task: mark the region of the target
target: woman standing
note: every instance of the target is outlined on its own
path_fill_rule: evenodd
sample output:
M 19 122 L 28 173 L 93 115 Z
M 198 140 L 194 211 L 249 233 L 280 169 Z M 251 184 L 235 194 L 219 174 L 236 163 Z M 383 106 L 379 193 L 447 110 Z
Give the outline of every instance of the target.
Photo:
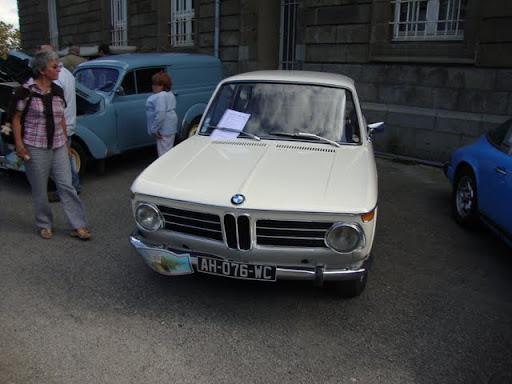
M 44 50 L 36 54 L 32 62 L 33 77 L 26 82 L 17 93 L 16 111 L 13 117 L 13 132 L 18 158 L 25 160 L 26 175 L 31 187 L 35 221 L 40 236 L 45 239 L 51 239 L 52 233 L 53 217 L 48 199 L 47 186 L 50 174 L 55 182 L 62 206 L 71 228 L 70 235 L 86 241 L 92 236 L 87 228 L 87 220 L 83 206 L 72 184 L 69 156 L 70 152 L 64 115 L 65 103 L 62 88 L 52 82 L 58 78 L 60 70 L 58 55 L 54 52 Z
M 156 143 L 157 147 L 158 156 L 161 156 L 173 147 L 177 130 L 176 99 L 174 95 L 170 90 L 172 85 L 171 78 L 166 73 L 160 72 L 152 76 L 152 84 L 153 94 L 146 100 L 146 109 L 147 129 L 149 134 L 153 134 L 157 139 Z

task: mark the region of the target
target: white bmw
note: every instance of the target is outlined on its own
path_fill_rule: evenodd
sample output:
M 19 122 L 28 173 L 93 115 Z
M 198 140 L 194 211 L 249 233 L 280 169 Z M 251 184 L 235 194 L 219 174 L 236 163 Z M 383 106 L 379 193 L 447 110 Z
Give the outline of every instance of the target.
M 260 71 L 229 77 L 219 84 L 201 120 L 197 134 L 178 145 L 143 171 L 132 185 L 132 209 L 137 226 L 130 239 L 137 252 L 153 270 L 166 275 L 204 273 L 234 278 L 265 281 L 284 279 L 307 280 L 330 285 L 343 297 L 357 297 L 365 288 L 372 259 L 371 252 L 377 220 L 377 174 L 371 139 L 373 133 L 383 129 L 383 123 L 367 125 L 362 115 L 354 83 L 350 78 L 341 75 L 302 71 Z

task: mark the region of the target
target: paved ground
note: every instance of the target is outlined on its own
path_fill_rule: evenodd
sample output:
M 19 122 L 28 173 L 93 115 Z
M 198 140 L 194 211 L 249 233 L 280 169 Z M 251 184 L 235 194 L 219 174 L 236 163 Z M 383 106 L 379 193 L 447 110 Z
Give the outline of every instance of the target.
M 374 248 L 376 262 L 366 291 L 358 299 L 340 300 L 323 290 L 304 283 L 283 282 L 275 284 L 251 283 L 208 276 L 189 276 L 172 279 L 152 273 L 132 251 L 127 238 L 134 225 L 130 211 L 129 185 L 150 160 L 152 153 L 142 153 L 108 162 L 106 176 L 85 175 L 83 197 L 94 238 L 88 244 L 69 237 L 59 205 L 55 205 L 56 235 L 50 242 L 39 239 L 33 230 L 29 193 L 24 177 L 0 172 L 0 234 L 0 384 L 151 383 L 512 383 L 512 251 L 487 232 L 467 232 L 456 225 L 450 216 L 448 183 L 440 169 L 379 159 L 380 194 L 378 226 Z

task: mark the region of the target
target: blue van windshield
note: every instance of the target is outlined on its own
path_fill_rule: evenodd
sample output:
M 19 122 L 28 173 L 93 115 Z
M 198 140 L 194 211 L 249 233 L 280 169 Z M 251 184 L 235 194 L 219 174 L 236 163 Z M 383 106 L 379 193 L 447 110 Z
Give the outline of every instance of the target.
M 84 68 L 82 69 L 78 69 L 75 73 L 76 81 L 82 84 L 88 88 L 92 90 L 98 90 L 106 92 L 110 92 L 114 87 L 117 82 L 119 75 L 117 69 L 105 68 Z

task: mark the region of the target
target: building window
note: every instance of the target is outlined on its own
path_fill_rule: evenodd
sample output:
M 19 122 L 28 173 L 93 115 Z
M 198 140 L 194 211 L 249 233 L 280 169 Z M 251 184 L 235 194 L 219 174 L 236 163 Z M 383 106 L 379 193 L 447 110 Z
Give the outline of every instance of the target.
M 194 17 L 195 15 L 193 5 L 193 0 L 171 0 L 171 21 L 169 24 L 170 34 L 169 34 L 171 46 L 178 47 L 194 46 Z
M 464 37 L 464 24 L 467 4 L 468 0 L 395 0 L 390 2 L 394 8 L 394 21 L 390 23 L 393 28 L 393 40 L 397 41 L 422 40 L 462 40 Z
M 125 46 L 128 44 L 127 33 L 127 7 L 126 0 L 111 0 L 111 22 L 112 28 L 111 35 L 112 45 L 117 46 Z
M 56 0 L 50 0 L 48 1 L 49 35 L 49 40 L 51 45 L 57 50 L 59 49 L 59 37 L 57 19 Z
M 279 68 L 281 69 L 288 70 L 299 69 L 300 63 L 298 59 L 300 47 L 297 44 L 297 17 L 299 2 L 299 0 L 281 0 L 281 10 L 280 33 L 280 59 Z

